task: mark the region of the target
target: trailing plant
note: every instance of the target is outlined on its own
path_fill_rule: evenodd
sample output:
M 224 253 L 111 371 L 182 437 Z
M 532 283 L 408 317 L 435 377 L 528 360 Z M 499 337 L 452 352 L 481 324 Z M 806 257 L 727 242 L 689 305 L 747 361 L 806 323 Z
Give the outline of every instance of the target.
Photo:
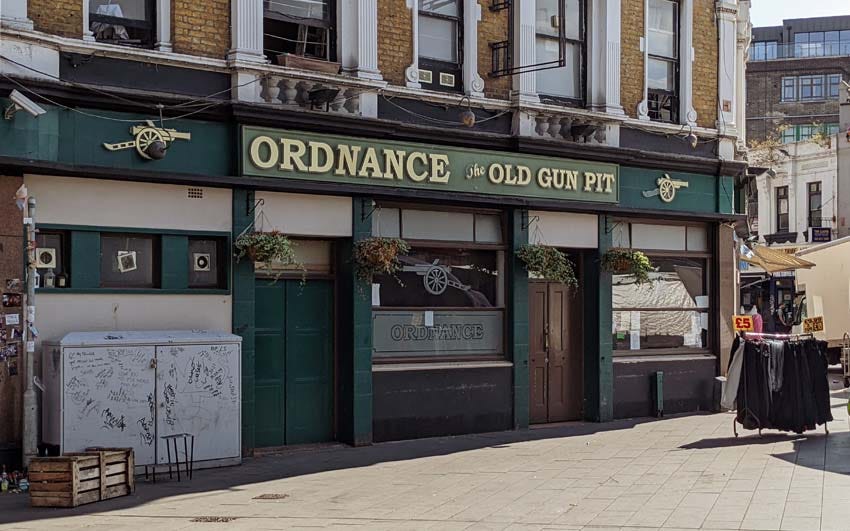
M 295 266 L 303 271 L 305 267 L 297 261 L 295 253 L 295 244 L 285 235 L 277 230 L 268 232 L 251 232 L 239 236 L 234 243 L 235 253 L 237 261 L 247 256 L 252 262 L 260 262 L 269 273 L 275 273 L 272 264 L 280 265 L 284 267 Z M 276 276 L 280 275 L 279 271 Z
M 611 249 L 602 256 L 601 262 L 601 266 L 603 270 L 614 273 L 632 275 L 635 279 L 637 284 L 649 283 L 651 280 L 648 273 L 655 271 L 648 257 L 642 252 L 629 249 Z
M 374 275 L 385 274 L 395 277 L 401 283 L 396 274 L 403 268 L 398 256 L 409 254 L 410 246 L 402 238 L 370 237 L 356 243 L 354 247 L 354 258 L 357 276 L 363 281 L 371 284 Z
M 523 261 L 527 270 L 531 273 L 549 281 L 556 282 L 575 288 L 578 284 L 573 263 L 569 260 L 566 254 L 553 247 L 544 245 L 531 244 L 522 246 L 516 253 L 518 258 Z

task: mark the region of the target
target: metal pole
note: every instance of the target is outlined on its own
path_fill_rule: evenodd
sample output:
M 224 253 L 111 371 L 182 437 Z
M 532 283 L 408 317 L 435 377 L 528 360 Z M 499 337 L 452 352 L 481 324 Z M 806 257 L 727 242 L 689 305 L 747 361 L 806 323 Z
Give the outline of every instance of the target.
M 30 333 L 30 327 L 34 327 L 35 315 L 36 231 L 35 222 L 36 198 L 30 197 L 27 202 L 27 207 L 25 219 L 26 225 L 26 291 L 24 305 L 25 314 L 21 328 L 25 355 L 25 373 L 23 401 L 23 465 L 28 468 L 31 459 L 37 456 L 38 434 L 38 404 L 34 384 L 34 363 L 35 359 L 34 338 Z

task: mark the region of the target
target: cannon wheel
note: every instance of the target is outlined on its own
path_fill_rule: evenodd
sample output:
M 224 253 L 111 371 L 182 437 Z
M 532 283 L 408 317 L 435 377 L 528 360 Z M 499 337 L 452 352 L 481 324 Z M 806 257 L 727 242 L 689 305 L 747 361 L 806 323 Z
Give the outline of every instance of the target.
M 138 153 L 143 157 L 147 159 L 151 158 L 146 151 L 151 144 L 156 141 L 165 142 L 164 138 L 161 132 L 156 129 L 148 127 L 144 127 L 136 136 L 136 148 Z
M 663 201 L 668 203 L 673 201 L 675 194 L 675 187 L 672 181 L 664 179 L 659 184 L 659 190 L 660 196 Z
M 440 295 L 445 292 L 448 286 L 448 275 L 445 269 L 441 267 L 432 267 L 428 269 L 423 277 L 423 284 L 426 291 L 433 295 Z

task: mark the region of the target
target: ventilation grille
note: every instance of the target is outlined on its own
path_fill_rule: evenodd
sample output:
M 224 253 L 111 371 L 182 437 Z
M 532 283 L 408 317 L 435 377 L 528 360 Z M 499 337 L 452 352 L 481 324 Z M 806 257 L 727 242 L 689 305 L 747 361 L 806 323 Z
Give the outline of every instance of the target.
M 204 193 L 203 188 L 193 187 L 188 187 L 187 190 L 187 197 L 190 199 L 203 199 Z

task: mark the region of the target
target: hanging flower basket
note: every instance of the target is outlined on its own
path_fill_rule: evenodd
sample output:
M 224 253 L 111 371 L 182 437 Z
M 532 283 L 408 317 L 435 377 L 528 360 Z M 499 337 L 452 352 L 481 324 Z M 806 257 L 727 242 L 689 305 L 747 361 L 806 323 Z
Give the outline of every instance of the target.
M 255 262 L 263 263 L 265 269 L 273 273 L 273 264 L 277 267 L 283 267 L 296 266 L 303 271 L 303 267 L 297 260 L 295 254 L 295 244 L 285 235 L 278 231 L 252 232 L 239 236 L 234 243 L 236 261 L 246 257 Z
M 558 282 L 575 288 L 578 284 L 573 263 L 568 259 L 567 255 L 554 247 L 534 244 L 536 245 L 523 245 L 516 253 L 518 258 L 523 261 L 528 272 L 552 282 Z
M 601 262 L 602 269 L 609 272 L 617 274 L 631 275 L 634 277 L 637 284 L 649 283 L 651 280 L 648 273 L 655 271 L 649 259 L 643 252 L 626 249 L 612 249 L 603 255 Z
M 401 238 L 369 237 L 356 243 L 354 249 L 354 258 L 357 276 L 363 281 L 371 284 L 374 275 L 385 274 L 394 276 L 403 268 L 398 256 L 409 254 L 410 246 Z

